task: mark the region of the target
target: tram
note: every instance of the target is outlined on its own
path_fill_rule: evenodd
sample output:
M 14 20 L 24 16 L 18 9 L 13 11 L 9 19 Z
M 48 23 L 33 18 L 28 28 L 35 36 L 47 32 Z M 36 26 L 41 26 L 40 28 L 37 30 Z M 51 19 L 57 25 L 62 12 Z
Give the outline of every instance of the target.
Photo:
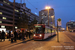
M 36 40 L 43 40 L 48 38 L 54 35 L 56 35 L 56 33 L 55 29 L 52 28 L 44 24 L 35 24 L 34 27 L 34 32 L 33 39 Z

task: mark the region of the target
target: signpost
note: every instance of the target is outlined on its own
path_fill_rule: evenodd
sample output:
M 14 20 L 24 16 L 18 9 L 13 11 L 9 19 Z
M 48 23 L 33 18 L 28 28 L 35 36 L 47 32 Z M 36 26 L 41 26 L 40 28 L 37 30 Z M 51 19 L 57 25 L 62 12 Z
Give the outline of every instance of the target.
M 56 21 L 58 22 L 58 26 L 61 26 L 61 19 L 60 18 Z
M 61 26 L 61 19 L 59 19 L 61 18 L 57 19 L 57 42 L 59 42 L 59 37 L 58 30 L 58 26 Z

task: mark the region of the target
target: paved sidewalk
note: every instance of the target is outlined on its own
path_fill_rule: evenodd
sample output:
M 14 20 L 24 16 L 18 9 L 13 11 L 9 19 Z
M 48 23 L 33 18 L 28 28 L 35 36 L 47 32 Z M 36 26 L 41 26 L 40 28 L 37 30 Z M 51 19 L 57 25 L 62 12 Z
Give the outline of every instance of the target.
M 30 39 L 25 39 L 24 42 L 22 40 L 17 40 L 16 42 L 12 43 L 10 43 L 12 42 L 8 40 L 10 39 L 5 39 L 5 41 L 0 42 L 0 50 L 2 50 L 4 48 L 16 45 L 20 43 L 25 43 L 27 41 L 32 40 Z
M 0 43 L 0 49 L 2 47 L 2 50 L 7 48 L 7 50 L 15 50 L 16 49 L 16 50 L 18 49 L 18 50 L 22 50 L 23 49 L 23 50 L 75 50 L 75 42 L 71 40 L 65 33 L 69 33 L 69 32 L 59 32 L 59 42 L 57 42 L 57 36 L 56 36 L 49 41 L 30 41 L 30 42 L 24 44 L 24 43 L 22 44 L 23 41 L 17 40 L 17 42 L 16 43 L 12 43 L 11 45 L 10 41 L 2 42 Z M 28 39 L 25 40 L 28 41 Z M 7 48 L 8 46 L 9 48 Z M 43 43 L 41 44 L 41 43 Z M 43 45 L 42 44 L 43 44 Z M 13 47 L 12 47 L 13 46 Z
M 59 42 L 57 42 L 57 37 L 56 40 L 50 41 L 49 43 L 42 47 L 34 49 L 37 50 L 75 50 L 75 42 L 74 42 L 67 36 L 62 32 L 59 32 Z M 68 33 L 67 31 L 66 33 Z

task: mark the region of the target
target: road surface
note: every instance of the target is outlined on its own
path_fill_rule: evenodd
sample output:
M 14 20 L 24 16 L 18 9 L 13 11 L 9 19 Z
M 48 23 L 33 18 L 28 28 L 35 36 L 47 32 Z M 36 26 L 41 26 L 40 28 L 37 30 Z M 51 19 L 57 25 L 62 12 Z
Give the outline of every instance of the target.
M 57 42 L 57 36 L 54 36 L 47 39 L 43 41 L 40 41 L 28 40 L 24 42 L 20 41 L 17 41 L 17 43 L 12 43 L 12 44 L 8 42 L 1 42 L 0 45 L 1 43 L 0 48 L 0 50 L 75 50 L 75 39 L 74 39 L 75 37 L 75 33 L 65 32 L 59 32 L 59 42 Z M 3 44 L 3 45 L 2 46 L 2 44 Z

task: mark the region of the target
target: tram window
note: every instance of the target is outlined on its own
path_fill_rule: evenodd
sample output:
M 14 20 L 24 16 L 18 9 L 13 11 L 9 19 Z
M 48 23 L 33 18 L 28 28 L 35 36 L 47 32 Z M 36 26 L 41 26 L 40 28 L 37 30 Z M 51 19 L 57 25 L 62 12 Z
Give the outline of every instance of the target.
M 45 30 L 45 33 L 47 33 L 47 27 Z
M 50 33 L 50 30 L 48 28 L 48 33 Z
M 51 30 L 48 28 L 46 28 L 45 31 L 45 33 L 51 33 Z
M 40 34 L 38 33 L 42 33 L 42 31 L 41 27 L 37 27 L 36 29 L 35 27 L 35 33 Z
M 52 30 L 52 33 L 54 33 L 54 30 Z
M 47 29 L 47 34 L 48 32 L 48 27 Z

